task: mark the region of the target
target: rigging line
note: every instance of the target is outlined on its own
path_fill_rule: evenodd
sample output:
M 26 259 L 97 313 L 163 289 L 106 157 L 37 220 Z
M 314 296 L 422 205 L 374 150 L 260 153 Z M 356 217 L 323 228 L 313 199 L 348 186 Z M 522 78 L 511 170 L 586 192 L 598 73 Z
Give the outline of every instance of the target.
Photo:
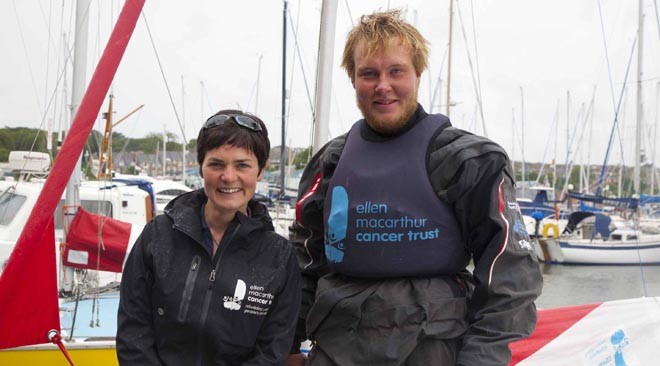
M 592 109 L 594 101 L 595 95 L 592 94 L 592 98 L 589 106 L 583 118 L 582 115 L 584 104 L 582 104 L 582 107 L 578 113 L 577 119 L 569 145 L 570 148 L 575 148 L 570 157 L 571 161 L 575 161 L 582 148 L 583 144 L 577 144 L 576 141 L 582 141 L 588 117 Z M 577 135 L 576 133 L 579 127 L 580 129 L 579 136 L 576 140 Z
M 16 0 L 13 1 L 13 6 L 15 17 L 16 22 L 18 26 L 19 34 L 23 48 L 24 53 L 28 67 L 28 69 L 32 85 L 33 91 L 35 94 L 37 101 L 37 106 L 39 109 L 39 114 L 42 115 L 43 107 L 39 104 L 39 100 L 38 93 L 32 67 L 30 62 L 30 58 L 28 54 L 26 44 L 25 46 L 25 41 L 20 20 L 16 6 Z
M 613 83 L 610 63 L 608 50 L 605 31 L 604 24 L 603 15 L 601 5 L 601 0 L 597 0 L 599 12 L 600 23 L 605 55 L 607 67 L 610 86 L 610 90 L 612 99 L 612 105 L 616 110 L 616 101 Z
M 303 53 L 299 50 L 299 46 L 297 32 L 298 24 L 293 28 L 293 21 L 290 13 L 288 13 L 289 17 L 290 24 L 291 22 L 295 48 L 294 57 L 298 56 L 297 57 L 300 65 L 308 101 L 312 115 L 313 116 L 315 112 L 314 109 L 314 105 L 312 101 L 311 96 L 310 90 L 308 84 L 308 80 L 306 76 L 305 69 L 301 54 Z M 293 83 L 293 71 L 292 73 L 291 83 Z M 300 15 L 300 8 L 298 13 Z M 289 98 L 290 103 L 291 98 Z
M 658 11 L 658 7 L 657 0 L 654 0 L 654 6 L 656 18 L 656 25 L 657 25 L 659 40 L 660 38 L 660 16 Z
M 64 13 L 65 9 L 64 2 L 62 2 L 62 5 L 60 17 L 59 33 L 62 34 L 62 37 L 57 48 L 57 61 L 56 70 L 60 70 L 62 61 L 67 65 L 68 59 L 62 49 L 67 49 L 68 51 L 65 35 L 63 31 L 64 27 Z M 57 111 L 61 104 L 58 101 L 57 89 L 59 85 L 56 84 L 54 89 L 56 94 L 52 113 L 53 129 L 54 129 L 55 122 L 57 119 L 58 112 L 62 113 L 61 111 Z M 53 158 L 52 151 L 47 152 L 51 155 L 51 159 Z M 62 110 L 66 109 L 65 105 Z M 61 56 L 65 56 L 63 60 Z M 48 136 L 49 139 L 53 136 Z M 60 126 L 61 124 L 61 118 L 60 120 Z M 65 100 L 65 97 L 62 98 Z
M 61 70 L 56 82 L 56 86 L 52 94 L 44 111 L 43 111 L 38 131 L 33 140 L 29 151 L 33 151 L 40 133 L 41 133 L 47 114 L 48 110 L 50 110 L 50 106 L 52 105 L 54 100 L 57 93 L 57 87 L 62 80 L 64 74 L 66 69 L 66 64 Z M 26 161 L 24 164 L 28 162 Z
M 477 100 L 477 104 L 479 108 L 480 117 L 481 117 L 483 131 L 484 133 L 484 137 L 488 137 L 483 111 L 482 101 L 480 91 L 478 88 L 477 83 L 475 77 L 475 73 L 469 49 L 469 44 L 467 40 L 464 24 L 462 17 L 461 9 L 460 5 L 458 1 L 456 1 L 457 9 L 461 26 L 462 34 L 464 41 L 466 45 L 466 51 L 468 59 L 468 62 L 471 72 L 472 81 L 476 96 Z
M 579 113 L 578 117 L 578 121 L 576 124 L 575 129 L 577 130 L 580 124 L 580 119 L 582 122 L 581 129 L 579 133 L 579 137 L 576 141 L 582 141 L 586 129 L 587 121 L 592 109 L 594 103 L 595 95 L 592 95 L 591 101 L 586 113 L 585 112 L 584 118 L 580 118 L 580 114 L 582 113 L 582 109 Z M 568 172 L 571 172 L 574 166 L 578 156 L 584 144 L 579 144 L 575 149 L 573 153 L 572 159 L 570 161 L 570 165 L 568 169 L 567 168 Z M 572 146 L 575 139 L 576 134 L 574 133 L 572 138 L 571 145 Z M 568 176 L 568 173 L 565 175 Z
M 545 162 L 546 160 L 546 155 L 548 151 L 550 142 L 553 140 L 549 139 L 548 139 L 546 143 L 542 157 L 542 165 L 537 176 L 536 183 L 539 183 L 540 177 L 541 177 L 546 164 Z M 555 129 L 559 119 L 559 104 L 558 104 L 555 110 L 555 111 L 552 124 L 551 123 L 550 131 L 553 131 Z
M 473 2 L 474 1 L 470 0 L 471 15 L 472 21 L 473 38 L 473 42 L 475 50 L 475 59 L 477 74 L 477 83 L 479 91 L 479 95 L 482 95 L 482 92 L 480 76 L 479 60 L 478 53 L 478 49 L 476 33 L 476 25 L 475 21 L 474 12 Z
M 203 93 L 206 99 L 207 104 L 210 110 L 213 106 L 213 105 L 208 94 L 208 92 L 203 81 L 202 82 L 201 80 Z M 202 121 L 201 121 L 202 123 L 204 122 Z
M 349 19 L 351 23 L 351 28 L 353 28 L 355 26 L 353 17 L 348 3 L 348 0 L 344 0 L 344 2 L 346 9 L 348 13 Z
M 626 84 L 631 65 L 632 60 L 634 53 L 637 41 L 637 35 L 633 42 L 624 78 L 624 82 L 615 111 L 614 121 L 607 148 L 602 170 L 598 182 L 597 195 L 601 194 L 600 193 L 603 180 L 603 176 L 607 169 L 607 162 L 608 160 L 612 142 L 614 136 L 614 132 L 618 130 L 618 122 L 619 112 L 625 91 Z
M 50 65 L 50 46 L 46 47 L 47 51 L 46 60 L 46 74 L 44 80 L 45 80 L 44 87 L 44 105 L 48 97 L 48 85 Z M 48 21 L 47 20 L 48 36 L 47 38 L 50 42 L 51 38 L 51 31 L 52 9 L 52 2 L 49 2 Z M 49 42 L 46 43 L 49 44 Z
M 167 91 L 176 120 L 182 134 L 183 140 L 184 145 L 187 144 L 187 140 L 185 134 L 176 106 L 174 102 L 171 90 L 167 81 L 161 61 L 149 26 L 146 17 L 146 13 L 142 9 L 141 14 L 144 21 L 155 56 Z
M 257 73 L 257 77 L 255 80 L 251 89 L 249 98 L 245 108 L 246 108 L 246 111 L 250 109 L 250 105 L 251 107 L 253 97 L 258 93 L 259 79 L 259 70 Z M 260 54 L 259 53 L 258 63 L 259 67 L 261 65 L 261 61 L 264 55 Z M 255 100 L 255 107 L 253 110 L 255 115 L 257 114 L 256 112 L 258 105 L 257 107 L 257 103 Z M 258 101 L 258 96 L 254 99 Z
M 444 51 L 442 60 L 440 64 L 440 70 L 438 73 L 437 81 L 430 104 L 429 109 L 430 107 L 430 113 L 434 112 L 433 111 L 433 108 L 435 101 L 437 98 L 440 91 L 441 85 L 441 77 L 443 72 L 446 59 L 447 56 L 448 48 L 445 48 L 445 51 Z

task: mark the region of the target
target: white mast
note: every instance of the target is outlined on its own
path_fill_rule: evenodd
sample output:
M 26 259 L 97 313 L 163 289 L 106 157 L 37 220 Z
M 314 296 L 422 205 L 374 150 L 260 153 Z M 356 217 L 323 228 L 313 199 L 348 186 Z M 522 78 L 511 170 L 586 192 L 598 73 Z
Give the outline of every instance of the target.
M 453 1 L 455 0 L 450 0 L 449 19 L 449 30 L 448 53 L 448 69 L 447 73 L 446 104 L 446 116 L 450 118 L 450 113 L 451 101 L 450 97 L 451 83 L 451 72 L 452 50 L 452 41 L 453 19 Z
M 166 151 L 167 137 L 166 126 L 164 123 L 163 128 L 163 164 L 162 166 L 163 171 L 162 173 L 164 178 L 166 175 Z
M 76 11 L 74 47 L 73 73 L 72 80 L 72 97 L 70 109 L 71 109 L 69 127 L 76 114 L 84 94 L 86 85 L 86 64 L 87 58 L 88 24 L 89 20 L 88 13 L 91 0 L 78 0 L 76 4 Z M 81 182 L 81 156 L 78 156 L 77 162 L 73 170 L 66 188 L 65 201 L 65 206 L 71 208 L 70 211 L 64 211 L 68 215 L 75 215 L 76 209 L 80 204 L 79 189 Z M 71 292 L 73 289 L 73 269 L 69 267 L 64 267 L 62 273 L 61 290 L 65 292 Z M 64 225 L 68 225 L 69 220 L 64 220 Z
M 656 86 L 656 103 L 655 120 L 655 124 L 653 130 L 653 139 L 652 152 L 650 185 L 649 195 L 655 195 L 655 178 L 656 166 L 655 162 L 656 154 L 657 136 L 658 124 L 659 120 L 658 111 L 660 108 L 660 82 L 658 82 Z
M 525 148 L 524 121 L 524 97 L 523 90 L 522 86 L 520 87 L 521 99 L 521 156 L 522 161 L 521 166 L 522 174 L 521 181 L 523 182 L 522 187 L 522 197 L 525 197 L 526 189 L 526 180 L 525 151 L 524 146 Z
M 642 125 L 643 118 L 642 97 L 643 49 L 643 29 L 644 23 L 643 4 L 643 0 L 639 0 L 638 11 L 638 42 L 637 85 L 637 98 L 636 121 L 635 150 L 634 183 L 634 194 L 639 195 L 640 193 L 640 176 L 641 154 L 641 147 Z
M 329 121 L 332 79 L 333 70 L 332 69 L 334 54 L 335 32 L 336 20 L 337 0 L 324 0 L 322 5 L 321 20 L 321 26 L 319 36 L 319 43 L 317 73 L 316 78 L 316 93 L 314 113 L 314 136 L 312 144 L 312 150 L 315 154 L 329 139 Z
M 512 138 L 511 159 L 511 166 L 513 174 L 515 180 L 515 153 L 516 137 L 515 130 L 516 132 L 515 123 L 515 108 L 512 108 Z
M 185 95 L 184 78 L 181 74 L 182 90 L 182 141 L 183 139 L 182 146 L 182 180 L 185 185 L 186 183 L 186 155 L 187 147 L 186 149 L 185 126 Z

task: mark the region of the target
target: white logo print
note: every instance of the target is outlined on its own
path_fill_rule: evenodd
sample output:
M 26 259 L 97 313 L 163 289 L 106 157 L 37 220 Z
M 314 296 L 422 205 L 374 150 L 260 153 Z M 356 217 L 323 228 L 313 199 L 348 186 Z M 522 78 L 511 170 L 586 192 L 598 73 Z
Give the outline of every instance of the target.
M 518 212 L 520 212 L 520 209 L 518 203 L 516 202 L 507 201 L 507 207 L 512 210 L 514 210 Z
M 527 241 L 523 239 L 524 240 L 520 240 L 518 243 L 521 248 L 521 249 L 532 250 L 533 250 L 532 245 Z
M 239 310 L 241 307 L 241 301 L 244 299 L 246 291 L 246 285 L 244 281 L 238 279 L 236 285 L 234 295 L 233 297 L 229 296 L 224 296 L 223 299 L 224 303 L 224 307 L 230 310 Z

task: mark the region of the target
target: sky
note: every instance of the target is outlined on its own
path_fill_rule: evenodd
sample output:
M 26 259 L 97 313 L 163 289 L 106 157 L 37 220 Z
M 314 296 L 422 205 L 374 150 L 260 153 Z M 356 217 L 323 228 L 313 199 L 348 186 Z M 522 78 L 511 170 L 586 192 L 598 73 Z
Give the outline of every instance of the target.
M 552 1 L 528 0 L 461 0 L 454 3 L 449 116 L 455 126 L 488 137 L 503 146 L 514 160 L 543 163 L 572 161 L 603 164 L 616 111 L 619 104 L 619 135 L 614 136 L 609 163 L 634 164 L 637 64 L 638 2 L 614 0 Z M 148 0 L 113 83 L 115 121 L 144 103 L 144 107 L 114 129 L 128 137 L 140 137 L 165 130 L 188 140 L 195 137 L 204 120 L 219 109 L 234 108 L 254 112 L 266 122 L 273 147 L 281 144 L 282 98 L 283 0 L 201 1 Z M 64 56 L 73 45 L 75 4 L 70 1 L 52 0 L 0 1 L 0 127 L 62 127 L 69 118 L 65 108 L 71 97 L 71 63 Z M 349 79 L 339 65 L 346 33 L 361 15 L 390 8 L 404 8 L 406 18 L 431 42 L 430 67 L 421 77 L 419 100 L 426 110 L 446 114 L 446 96 L 450 1 L 337 0 L 337 11 L 332 84 L 321 87 L 331 88 L 330 137 L 346 132 L 360 116 Z M 286 90 L 286 144 L 298 147 L 310 146 L 321 8 L 322 0 L 291 0 L 287 2 Z M 642 62 L 642 146 L 650 162 L 656 137 L 660 83 L 660 36 L 655 0 L 643 0 L 644 23 Z M 123 1 L 91 0 L 86 78 L 90 79 Z M 483 120 L 478 105 L 478 93 L 482 102 Z M 100 118 L 96 128 L 103 129 Z M 441 91 L 433 98 L 435 88 Z

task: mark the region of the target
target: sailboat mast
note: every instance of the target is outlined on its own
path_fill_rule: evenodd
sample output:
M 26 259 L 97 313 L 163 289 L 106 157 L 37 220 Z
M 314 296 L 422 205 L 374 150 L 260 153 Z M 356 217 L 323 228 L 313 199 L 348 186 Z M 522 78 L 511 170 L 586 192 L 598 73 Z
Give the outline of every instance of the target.
M 91 0 L 78 0 L 76 6 L 76 28 L 74 42 L 74 53 L 71 100 L 71 117 L 75 116 L 85 91 L 86 83 L 87 48 L 88 36 L 88 25 L 89 21 L 88 12 Z M 65 203 L 68 207 L 74 207 L 78 206 L 80 201 L 78 189 L 81 181 L 81 157 L 79 156 L 70 179 L 67 185 Z
M 163 154 L 162 161 L 163 159 L 162 172 L 164 178 L 166 175 L 166 151 L 167 137 L 166 126 L 164 123 L 163 128 Z
M 638 50 L 637 54 L 638 58 L 637 63 L 637 89 L 636 124 L 635 147 L 634 185 L 634 193 L 638 195 L 641 193 L 640 188 L 641 143 L 643 113 L 642 102 L 642 89 L 643 57 L 643 26 L 644 28 L 643 0 L 639 0 L 638 11 Z
M 281 115 L 281 140 L 280 163 L 280 184 L 279 197 L 283 198 L 285 194 L 285 173 L 286 143 L 285 145 L 286 121 L 286 47 L 287 43 L 286 39 L 287 19 L 287 13 L 288 1 L 284 0 L 283 13 L 283 38 L 282 61 L 282 66 Z
M 521 157 L 522 161 L 521 165 L 522 179 L 521 177 L 522 187 L 522 196 L 525 197 L 526 189 L 526 177 L 525 154 L 525 132 L 524 125 L 525 127 L 524 116 L 524 95 L 522 86 L 520 87 L 521 99 Z
M 184 77 L 185 76 L 181 75 L 182 91 L 182 179 L 181 177 L 183 183 L 186 184 L 186 156 L 187 148 L 186 144 L 187 142 L 185 136 L 185 90 Z
M 450 115 L 450 111 L 451 101 L 450 97 L 451 79 L 452 43 L 453 17 L 453 1 L 455 0 L 450 0 L 449 19 L 449 31 L 448 54 L 448 67 L 447 76 L 446 99 L 446 116 L 449 117 Z
M 78 0 L 76 4 L 74 51 L 71 100 L 71 111 L 70 115 L 72 120 L 68 123 L 70 127 L 77 112 L 85 92 L 86 82 L 87 46 L 88 38 L 89 8 L 92 0 Z M 69 208 L 64 214 L 74 216 L 80 203 L 79 189 L 81 182 L 81 155 L 79 155 L 68 182 L 65 191 L 65 206 Z M 73 291 L 73 268 L 69 267 L 63 267 L 61 271 L 61 277 L 60 285 L 62 292 L 69 292 Z M 66 234 L 70 220 L 64 220 L 65 229 L 64 240 L 66 243 Z
M 314 138 L 312 142 L 312 150 L 315 154 L 325 143 L 329 141 L 329 120 L 331 95 L 332 75 L 332 61 L 334 58 L 334 48 L 337 4 L 337 0 L 324 0 L 321 13 L 321 26 L 319 36 L 318 63 L 317 67 L 314 118 Z

